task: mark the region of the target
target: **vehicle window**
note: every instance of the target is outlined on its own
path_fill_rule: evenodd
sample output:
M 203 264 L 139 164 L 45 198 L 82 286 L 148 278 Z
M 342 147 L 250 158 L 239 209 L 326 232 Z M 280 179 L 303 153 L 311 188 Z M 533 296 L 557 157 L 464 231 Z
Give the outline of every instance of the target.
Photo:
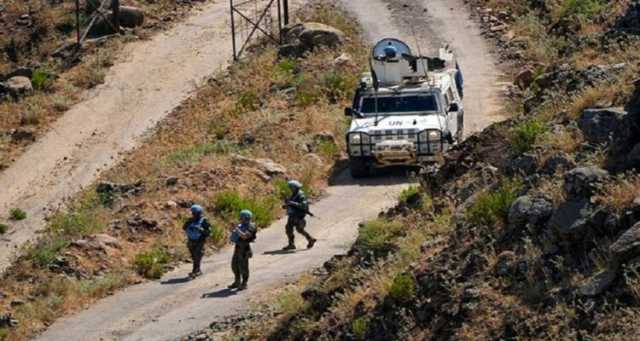
M 376 114 L 376 106 L 378 113 L 394 113 L 417 112 L 434 112 L 438 111 L 438 106 L 437 101 L 434 95 L 416 95 L 412 96 L 382 97 L 369 97 L 363 98 L 360 112 L 364 114 Z

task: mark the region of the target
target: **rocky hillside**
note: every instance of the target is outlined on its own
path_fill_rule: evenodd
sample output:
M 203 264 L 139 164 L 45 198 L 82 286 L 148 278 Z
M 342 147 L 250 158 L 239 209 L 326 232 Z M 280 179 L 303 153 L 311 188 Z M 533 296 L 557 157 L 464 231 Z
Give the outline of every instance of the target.
M 640 315 L 640 162 L 640 82 L 638 76 L 640 5 L 637 1 L 468 1 L 503 58 L 515 64 L 514 84 L 504 105 L 515 114 L 513 118 L 476 134 L 450 152 L 443 164 L 423 172 L 420 187 L 405 191 L 398 207 L 361 226 L 359 238 L 349 255 L 336 258 L 289 292 L 298 294 L 278 297 L 279 313 L 247 322 L 235 321 L 231 334 L 271 340 L 365 340 L 603 339 L 622 340 L 637 339 L 640 334 L 637 320 Z M 207 336 L 226 331 L 215 324 Z

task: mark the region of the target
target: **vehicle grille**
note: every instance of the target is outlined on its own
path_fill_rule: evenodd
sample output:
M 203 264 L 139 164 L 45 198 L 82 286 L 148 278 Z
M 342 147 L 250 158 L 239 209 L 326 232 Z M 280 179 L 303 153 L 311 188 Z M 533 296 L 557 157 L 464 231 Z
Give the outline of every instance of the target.
M 418 131 L 415 129 L 386 129 L 388 130 L 383 130 L 372 132 L 370 136 L 373 142 L 379 142 L 389 140 L 406 140 L 414 142 L 417 141 L 417 135 Z

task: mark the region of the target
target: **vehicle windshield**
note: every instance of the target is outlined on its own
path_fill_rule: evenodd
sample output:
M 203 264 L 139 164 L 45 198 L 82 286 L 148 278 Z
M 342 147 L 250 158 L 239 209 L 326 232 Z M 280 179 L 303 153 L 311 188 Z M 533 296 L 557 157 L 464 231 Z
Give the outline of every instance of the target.
M 385 114 L 392 113 L 397 114 L 423 112 L 438 112 L 438 103 L 434 94 L 420 94 L 419 95 L 387 96 L 369 97 L 364 97 L 361 102 L 360 112 L 365 115 L 370 116 L 375 115 L 377 110 L 377 114 Z

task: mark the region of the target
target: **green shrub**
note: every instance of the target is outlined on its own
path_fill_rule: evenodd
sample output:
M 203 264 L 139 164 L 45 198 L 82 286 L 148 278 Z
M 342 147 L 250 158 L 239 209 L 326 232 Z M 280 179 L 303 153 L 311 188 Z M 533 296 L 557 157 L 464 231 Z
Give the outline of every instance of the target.
M 412 275 L 405 273 L 401 273 L 396 276 L 393 281 L 389 289 L 389 293 L 390 297 L 397 301 L 405 302 L 411 300 L 415 296 L 416 290 L 414 280 Z
M 324 90 L 328 99 L 334 102 L 348 97 L 351 91 L 351 87 L 348 81 L 342 74 L 336 72 L 332 72 L 324 75 Z
M 565 0 L 560 9 L 558 13 L 559 18 L 574 15 L 582 19 L 589 19 L 594 16 L 601 12 L 606 8 L 607 2 L 602 0 Z
M 26 219 L 27 215 L 27 213 L 21 209 L 19 208 L 14 208 L 10 210 L 10 217 L 13 221 L 14 220 L 18 221 Z
M 125 277 L 121 275 L 115 274 L 108 274 L 104 276 L 91 279 L 83 280 L 79 283 L 79 292 L 84 295 L 100 297 L 109 292 L 121 286 L 125 281 Z
M 521 123 L 513 128 L 511 132 L 511 136 L 510 140 L 513 151 L 519 154 L 525 153 L 531 150 L 533 146 L 536 142 L 538 136 L 542 134 L 546 131 L 546 126 L 543 124 L 535 120 L 531 120 Z
M 486 191 L 480 194 L 472 206 L 466 211 L 466 216 L 469 221 L 477 225 L 484 225 L 488 226 L 493 225 L 499 222 L 506 222 L 509 210 L 511 206 L 517 197 L 517 193 L 522 184 L 519 181 L 511 179 L 503 179 L 498 189 L 494 191 Z
M 0 234 L 5 234 L 8 230 L 9 229 L 8 225 L 4 224 L 0 224 Z
M 237 221 L 240 210 L 247 209 L 253 212 L 253 221 L 259 226 L 268 226 L 273 220 L 273 215 L 272 211 L 276 203 L 275 197 L 260 198 L 256 199 L 252 198 L 245 198 L 236 191 L 224 191 L 215 195 L 214 200 L 215 211 L 222 215 L 224 219 L 230 222 Z
M 52 87 L 54 78 L 53 74 L 49 69 L 44 67 L 40 67 L 35 70 L 34 71 L 31 78 L 31 81 L 34 89 L 44 91 L 50 90 Z
M 317 148 L 320 153 L 321 154 L 327 158 L 332 159 L 333 159 L 339 154 L 340 150 L 337 144 L 334 142 L 330 140 L 325 140 L 327 141 L 322 141 L 318 144 Z
M 392 242 L 394 238 L 401 234 L 404 230 L 404 226 L 398 222 L 379 219 L 368 222 L 359 229 L 359 234 L 354 247 L 361 253 L 371 253 L 375 257 L 385 256 L 393 247 Z
M 354 335 L 357 339 L 364 340 L 366 336 L 366 334 L 368 327 L 368 322 L 364 317 L 360 317 L 353 320 L 352 323 L 351 328 Z
M 406 203 L 409 199 L 415 196 L 420 194 L 420 187 L 418 186 L 412 185 L 400 192 L 399 200 Z
M 57 235 L 75 237 L 84 236 L 96 233 L 103 230 L 105 226 L 104 222 L 98 214 L 99 207 L 110 199 L 110 195 L 99 194 L 93 191 L 84 195 L 82 199 L 74 205 L 66 213 L 57 213 L 51 217 L 49 224 L 49 229 Z
M 219 140 L 212 143 L 207 143 L 190 146 L 176 151 L 172 153 L 167 157 L 168 161 L 174 164 L 186 164 L 196 162 L 209 155 L 218 154 L 227 154 L 241 150 L 237 144 L 229 142 L 225 140 Z
M 254 111 L 258 109 L 260 105 L 260 99 L 257 93 L 253 91 L 245 91 L 237 97 L 235 108 L 237 115 L 243 112 L 247 112 Z
M 65 248 L 69 245 L 68 241 L 62 238 L 54 238 L 41 241 L 37 244 L 30 247 L 27 253 L 27 257 L 32 260 L 33 264 L 41 268 L 45 268 L 55 263 L 58 259 Z
M 169 263 L 172 259 L 172 255 L 168 251 L 161 247 L 156 247 L 148 251 L 137 254 L 135 258 L 134 263 L 137 272 L 145 278 L 154 279 L 160 278 L 165 272 L 165 265 Z
M 4 327 L 0 328 L 0 341 L 3 341 L 8 339 L 9 331 L 9 329 Z
M 298 64 L 296 59 L 290 58 L 285 58 L 280 61 L 276 66 L 276 70 L 279 75 L 289 76 L 295 74 L 298 70 Z

